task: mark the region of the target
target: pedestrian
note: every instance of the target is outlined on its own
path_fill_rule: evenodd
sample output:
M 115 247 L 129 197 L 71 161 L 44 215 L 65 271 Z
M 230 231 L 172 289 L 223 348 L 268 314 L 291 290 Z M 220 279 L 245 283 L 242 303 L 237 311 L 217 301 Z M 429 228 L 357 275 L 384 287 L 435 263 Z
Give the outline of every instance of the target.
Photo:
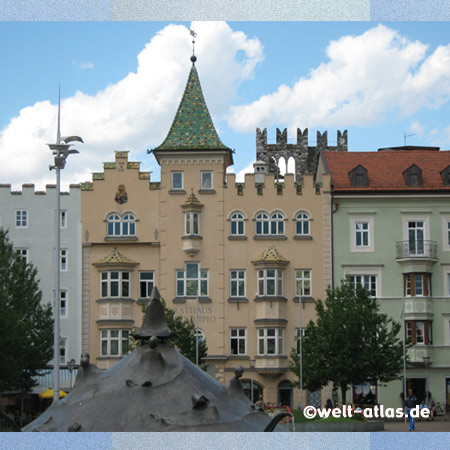
M 409 419 L 409 431 L 415 431 L 414 418 L 411 413 L 411 409 L 415 407 L 418 403 L 418 401 L 416 397 L 413 393 L 413 389 L 409 387 L 408 391 L 408 395 L 407 395 L 405 400 L 404 405 L 406 408 Z

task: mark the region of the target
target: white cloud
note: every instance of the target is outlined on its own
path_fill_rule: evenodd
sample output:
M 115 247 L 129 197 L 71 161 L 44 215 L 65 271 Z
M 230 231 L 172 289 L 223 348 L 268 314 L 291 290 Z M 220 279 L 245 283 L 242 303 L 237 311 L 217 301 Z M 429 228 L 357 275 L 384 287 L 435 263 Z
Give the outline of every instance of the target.
M 410 132 L 416 135 L 420 138 L 422 138 L 424 134 L 424 130 L 422 125 L 421 125 L 419 121 L 414 121 L 410 126 L 409 128 Z
M 237 172 L 236 176 L 235 181 L 240 183 L 245 182 L 245 174 L 253 174 L 254 170 L 253 165 L 256 161 L 257 160 L 253 159 L 250 164 L 238 172 Z M 235 173 L 234 169 L 231 167 L 227 169 L 227 173 Z
M 89 61 L 79 62 L 75 60 L 72 60 L 72 64 L 76 66 L 81 70 L 91 69 L 94 67 L 94 63 Z
M 331 41 L 326 51 L 329 60 L 311 71 L 307 77 L 300 78 L 293 86 L 281 85 L 277 91 L 263 96 L 251 104 L 232 107 L 228 119 L 229 124 L 234 130 L 249 132 L 258 127 L 280 126 L 284 124 L 293 129 L 300 127 L 333 127 L 364 126 L 382 122 L 391 117 L 409 117 L 422 108 L 437 108 L 450 100 L 450 45 L 438 47 L 431 55 L 427 56 L 428 47 L 422 43 L 409 41 L 397 32 L 383 25 L 379 25 L 358 36 L 345 36 L 336 41 Z
M 137 69 L 115 84 L 111 84 L 93 97 L 78 91 L 73 97 L 61 99 L 61 134 L 66 135 L 76 134 L 83 137 L 85 144 L 76 144 L 81 153 L 70 158 L 64 171 L 63 180 L 64 184 L 90 180 L 90 172 L 102 170 L 101 162 L 112 160 L 114 150 L 129 150 L 136 153 L 160 144 L 168 131 L 182 95 L 191 65 L 189 59 L 192 52 L 191 42 L 186 27 L 179 25 L 168 25 L 150 40 L 137 57 Z M 195 30 L 198 34 L 196 46 L 197 66 L 205 96 L 212 116 L 217 119 L 226 112 L 240 82 L 253 76 L 255 67 L 263 58 L 263 47 L 257 39 L 249 39 L 241 32 L 232 30 L 228 24 L 221 22 L 196 22 Z M 0 170 L 2 180 L 16 185 L 23 182 L 35 182 L 38 186 L 54 182 L 54 174 L 48 173 L 48 165 L 52 162 L 51 153 L 45 143 L 55 142 L 57 107 L 48 101 L 42 101 L 21 110 L 0 133 L 0 154 L 3 160 Z
M 450 147 L 450 126 L 441 130 L 437 129 L 433 129 L 428 133 L 431 145 L 439 147 L 443 149 L 449 149 Z

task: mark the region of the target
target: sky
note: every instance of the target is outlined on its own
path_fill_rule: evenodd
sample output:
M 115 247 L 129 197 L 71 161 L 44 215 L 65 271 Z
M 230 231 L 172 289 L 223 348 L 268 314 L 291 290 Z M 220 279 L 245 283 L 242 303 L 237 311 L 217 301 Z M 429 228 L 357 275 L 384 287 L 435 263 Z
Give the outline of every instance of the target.
M 62 174 L 62 186 L 91 180 L 92 172 L 102 172 L 102 162 L 114 161 L 114 150 L 129 150 L 129 160 L 141 161 L 141 170 L 149 170 L 153 181 L 159 181 L 159 167 L 153 157 L 145 152 L 162 143 L 169 129 L 182 95 L 191 65 L 192 41 L 188 28 L 192 26 L 197 34 L 195 50 L 198 59 L 196 64 L 207 105 L 223 143 L 235 150 L 233 171 L 238 174 L 238 179 L 251 170 L 255 157 L 255 128 L 268 128 L 268 142 L 275 142 L 276 128 L 288 128 L 289 142 L 295 142 L 297 128 L 309 128 L 309 145 L 315 145 L 317 131 L 328 131 L 328 143 L 335 146 L 337 130 L 348 130 L 349 151 L 375 151 L 379 148 L 395 146 L 408 145 L 438 146 L 445 150 L 450 149 L 450 26 L 445 22 L 197 22 L 0 22 L 0 55 L 2 63 L 0 73 L 0 152 L 1 156 L 0 183 L 11 183 L 13 189 L 20 189 L 22 183 L 34 183 L 39 191 L 55 181 L 55 173 L 49 171 L 52 155 L 46 144 L 56 142 L 58 86 L 61 90 L 61 135 L 81 135 L 85 144 L 76 144 L 79 155 L 71 155 Z

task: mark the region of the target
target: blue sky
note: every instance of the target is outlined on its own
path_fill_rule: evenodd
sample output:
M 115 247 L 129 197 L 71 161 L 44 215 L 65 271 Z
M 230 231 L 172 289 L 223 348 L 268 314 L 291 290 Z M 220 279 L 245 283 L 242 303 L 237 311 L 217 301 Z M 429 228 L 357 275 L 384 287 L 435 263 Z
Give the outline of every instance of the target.
M 375 150 L 381 147 L 403 145 L 404 134 L 415 134 L 407 139 L 407 144 L 439 146 L 443 149 L 450 149 L 450 28 L 446 22 L 389 22 L 382 24 L 370 22 L 195 22 L 197 66 L 206 100 L 222 141 L 236 150 L 234 171 L 244 173 L 255 157 L 255 127 L 268 127 L 269 140 L 274 140 L 276 128 L 289 128 L 289 138 L 295 139 L 295 129 L 308 127 L 310 143 L 314 144 L 317 130 L 327 130 L 330 145 L 336 140 L 336 129 L 349 131 L 349 151 Z M 54 181 L 54 175 L 47 170 L 52 156 L 45 144 L 55 140 L 58 85 L 62 85 L 62 135 L 78 134 L 84 138 L 86 144 L 77 146 L 81 153 L 70 158 L 63 175 L 63 185 L 89 180 L 91 171 L 102 171 L 102 162 L 113 160 L 113 150 L 130 150 L 130 159 L 142 161 L 142 170 L 153 170 L 152 179 L 159 180 L 159 169 L 152 156 L 146 155 L 145 150 L 159 145 L 169 129 L 187 79 L 192 49 L 187 22 L 0 22 L 0 49 L 3 69 L 0 73 L 0 152 L 4 163 L 0 169 L 0 181 L 20 188 L 20 183 L 33 182 L 40 188 Z

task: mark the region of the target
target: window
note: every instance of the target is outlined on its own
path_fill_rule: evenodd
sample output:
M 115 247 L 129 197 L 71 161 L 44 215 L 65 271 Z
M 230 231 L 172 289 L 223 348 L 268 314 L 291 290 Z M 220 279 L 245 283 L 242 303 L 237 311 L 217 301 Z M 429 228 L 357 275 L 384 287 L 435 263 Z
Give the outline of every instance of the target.
M 66 362 L 66 354 L 67 342 L 67 338 L 60 338 L 59 345 L 59 354 L 60 364 L 65 364 Z
M 296 328 L 295 331 L 295 343 L 296 353 L 299 354 L 300 354 L 300 328 Z M 302 341 L 304 340 L 306 334 L 307 328 L 303 327 L 302 327 L 301 331 Z
M 424 255 L 424 245 L 425 225 L 425 221 L 408 221 L 408 231 L 409 253 L 411 255 Z
M 306 236 L 310 235 L 310 218 L 308 214 L 304 212 L 301 212 L 296 215 L 295 219 L 296 223 L 296 235 L 299 236 Z
M 258 331 L 258 355 L 282 355 L 284 352 L 284 330 L 280 328 L 259 328 Z
M 67 290 L 61 290 L 60 293 L 60 316 L 63 317 L 67 317 L 67 302 L 68 298 L 67 294 Z
M 208 296 L 208 270 L 200 269 L 198 263 L 186 263 L 185 270 L 180 270 L 176 271 L 176 288 L 177 296 Z
M 311 296 L 311 270 L 295 270 L 295 297 L 306 296 Z
M 366 248 L 370 246 L 369 231 L 370 222 L 355 222 L 355 244 L 357 248 Z
M 101 356 L 121 356 L 126 355 L 129 351 L 129 330 L 111 329 L 107 330 L 101 330 Z
M 233 236 L 241 236 L 245 234 L 245 218 L 243 214 L 239 212 L 236 212 L 231 215 L 230 222 L 230 234 Z
M 60 227 L 63 228 L 67 228 L 67 211 L 63 210 L 61 211 L 60 212 Z
M 447 238 L 447 246 L 450 246 L 450 221 L 448 221 L 447 224 L 447 234 L 446 232 Z
M 60 271 L 67 271 L 68 269 L 68 250 L 66 249 L 61 249 L 60 252 Z
M 200 234 L 199 229 L 199 218 L 200 216 L 198 212 L 186 212 L 185 215 L 185 235 L 198 235 Z
M 230 270 L 230 297 L 245 297 L 246 288 L 245 287 L 245 281 L 246 279 L 245 274 L 245 270 Z
M 230 355 L 246 355 L 246 328 L 232 328 L 230 331 Z
M 183 172 L 171 172 L 171 189 L 176 190 L 182 190 L 183 188 Z
M 258 272 L 258 296 L 283 296 L 283 270 L 277 269 L 259 269 Z
M 213 185 L 213 172 L 211 171 L 203 171 L 205 172 L 201 172 L 201 189 L 212 189 Z
M 284 214 L 277 212 L 272 214 L 269 220 L 269 216 L 266 212 L 258 213 L 255 219 L 256 221 L 256 235 L 284 235 Z
M 406 327 L 406 339 L 407 343 L 414 345 L 432 345 L 432 321 L 405 321 Z
M 15 250 L 17 255 L 23 258 L 26 263 L 28 263 L 28 249 L 24 248 L 16 248 Z
M 136 219 L 134 215 L 130 213 L 126 213 L 122 219 L 117 213 L 113 213 L 108 216 L 107 221 L 107 235 L 111 237 L 112 236 L 136 236 Z
M 404 295 L 408 297 L 421 296 L 431 296 L 431 274 L 425 273 L 414 273 L 410 274 L 404 274 Z
M 129 272 L 112 271 L 110 272 L 101 272 L 101 294 L 102 298 L 117 297 L 129 297 L 130 293 L 130 289 Z
M 350 275 L 349 280 L 355 291 L 358 285 L 360 285 L 367 290 L 368 290 L 371 296 L 377 296 L 377 279 L 376 275 Z
M 16 228 L 26 228 L 28 225 L 28 211 L 26 210 L 16 210 Z
M 410 187 L 418 187 L 423 185 L 422 180 L 422 171 L 417 165 L 413 164 L 413 165 L 403 172 L 404 180 L 406 185 Z
M 368 173 L 367 169 L 360 165 L 359 165 L 353 169 L 349 172 L 350 181 L 352 187 L 368 187 Z
M 150 298 L 154 284 L 154 272 L 152 271 L 146 271 L 144 272 L 140 272 L 139 274 L 140 294 L 140 298 Z

